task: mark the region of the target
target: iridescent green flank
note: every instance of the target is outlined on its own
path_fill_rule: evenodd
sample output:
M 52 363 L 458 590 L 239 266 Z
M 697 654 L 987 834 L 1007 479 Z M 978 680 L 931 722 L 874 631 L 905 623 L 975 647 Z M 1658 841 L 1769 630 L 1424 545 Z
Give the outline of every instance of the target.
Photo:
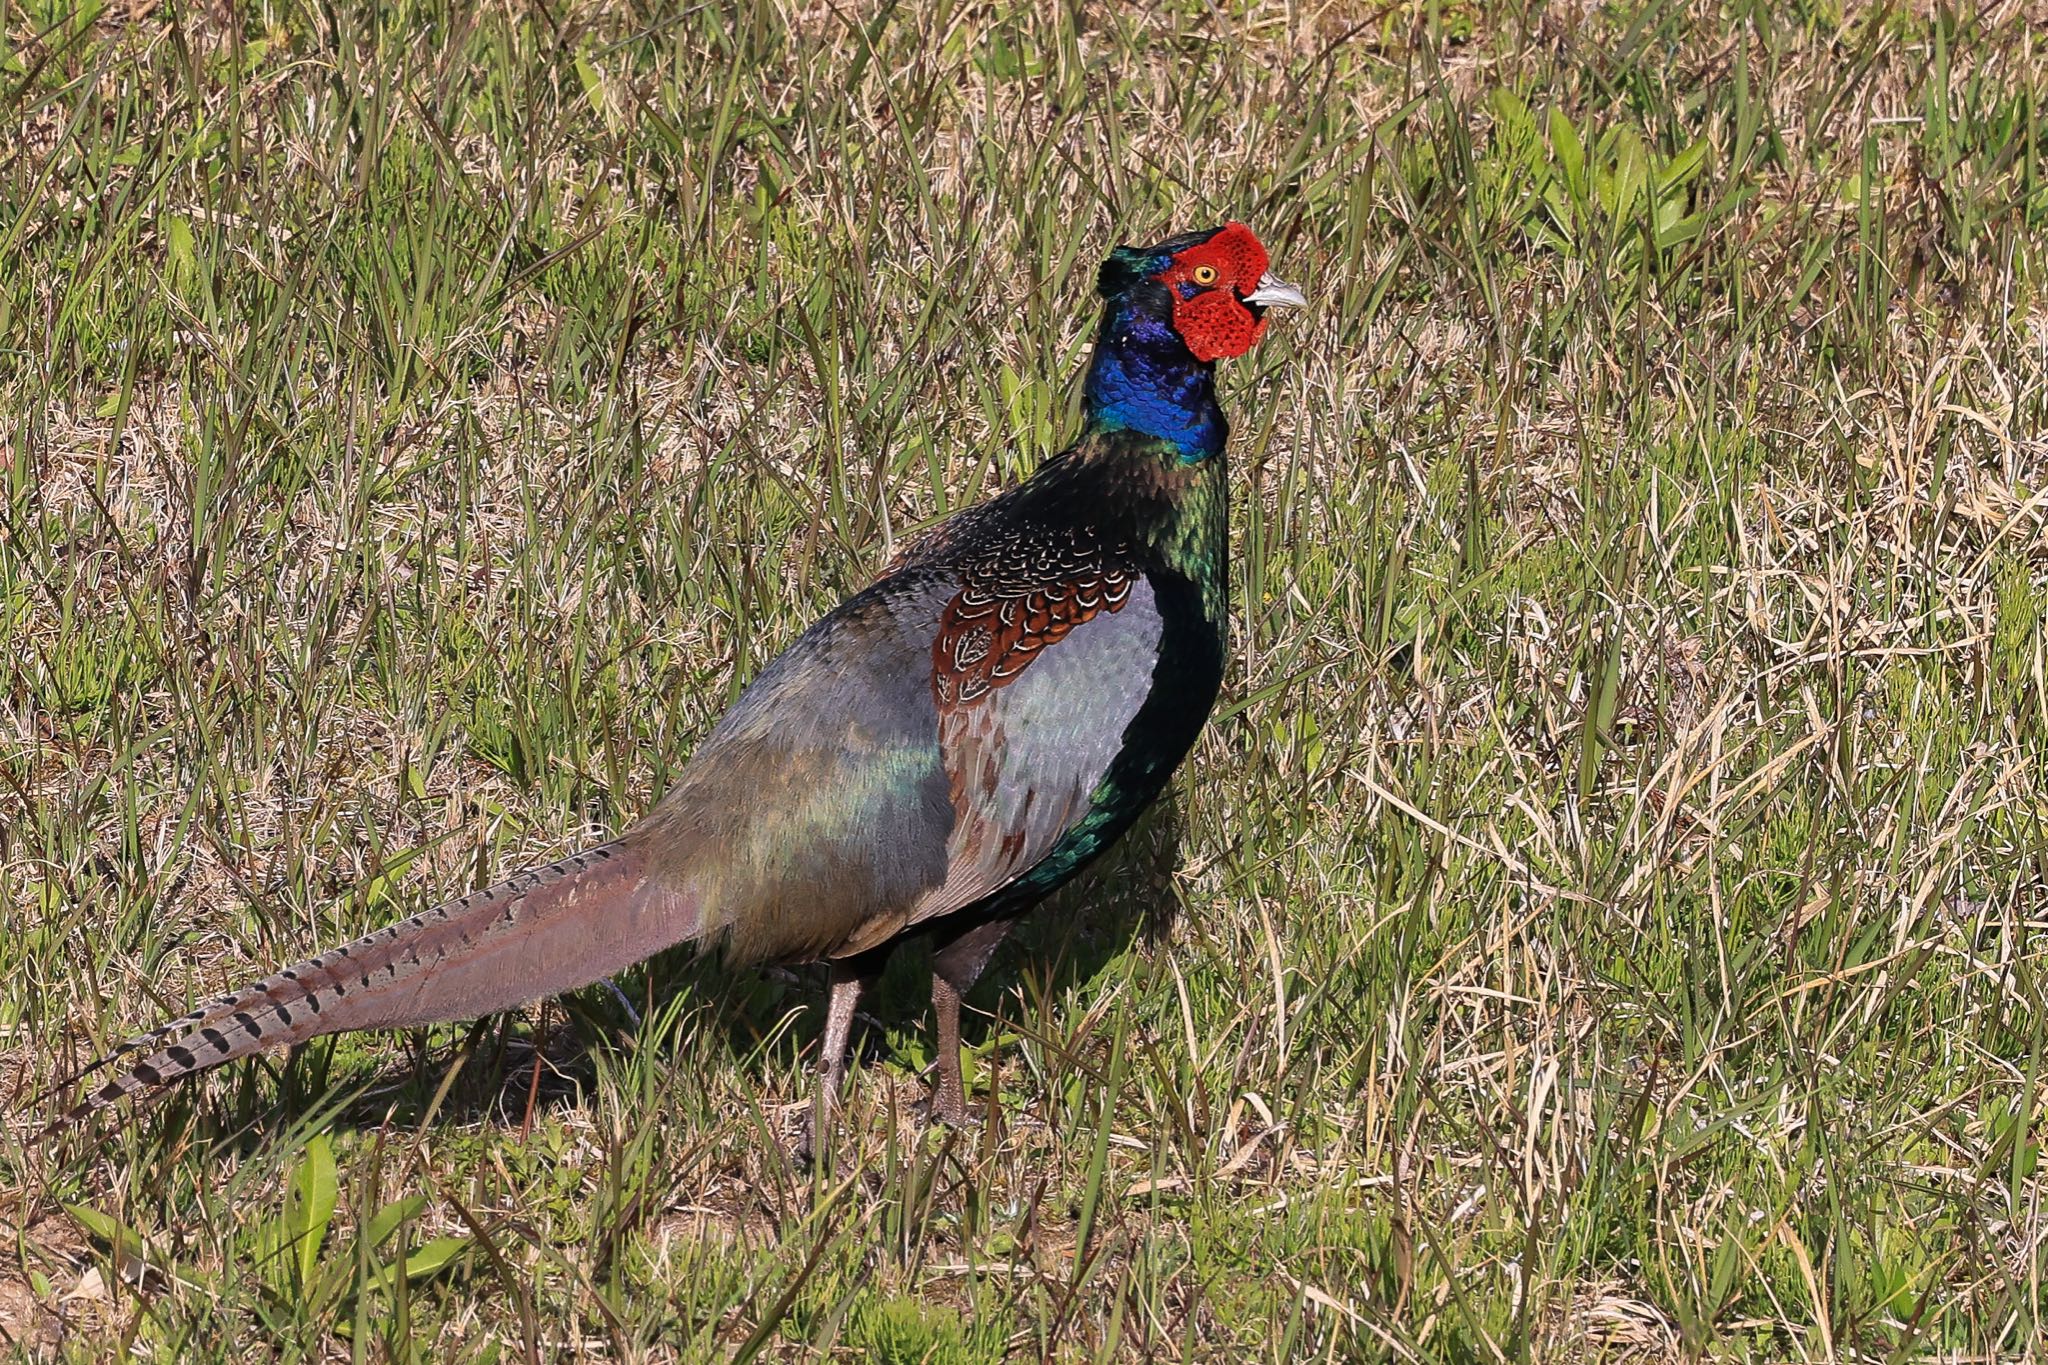
M 1190 461 L 1184 448 L 1170 440 L 1128 432 L 1090 432 L 1074 447 L 1073 458 L 1098 468 L 1102 495 L 1123 504 L 1117 511 L 1129 519 L 1132 535 L 1150 548 L 1162 568 L 1185 578 L 1200 588 L 1202 618 L 1221 638 L 1228 612 L 1228 469 L 1221 451 Z
M 1176 450 L 1162 442 L 1161 461 L 1173 460 L 1167 471 L 1183 480 L 1174 497 L 1175 513 L 1161 529 L 1157 544 L 1165 565 L 1187 576 L 1201 588 L 1203 617 L 1220 636 L 1227 628 L 1228 604 L 1228 490 L 1226 465 L 1220 454 L 1191 465 L 1181 463 Z

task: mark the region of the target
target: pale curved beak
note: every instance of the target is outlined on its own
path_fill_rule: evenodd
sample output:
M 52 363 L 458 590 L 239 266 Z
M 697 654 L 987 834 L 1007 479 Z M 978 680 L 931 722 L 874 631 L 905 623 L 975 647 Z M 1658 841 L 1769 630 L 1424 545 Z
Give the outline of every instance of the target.
M 1241 296 L 1244 303 L 1266 306 L 1306 306 L 1307 298 L 1297 287 L 1278 278 L 1270 272 L 1265 272 L 1261 277 L 1256 288 L 1251 292 Z

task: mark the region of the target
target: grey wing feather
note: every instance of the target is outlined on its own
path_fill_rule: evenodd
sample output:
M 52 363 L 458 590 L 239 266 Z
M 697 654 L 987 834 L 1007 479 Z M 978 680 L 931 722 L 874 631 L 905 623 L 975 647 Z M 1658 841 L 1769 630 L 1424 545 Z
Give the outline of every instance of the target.
M 832 954 L 859 927 L 919 900 L 946 878 L 948 841 L 955 819 L 938 742 L 938 719 L 930 681 L 930 641 L 956 584 L 941 575 L 913 571 L 881 582 L 819 621 L 768 666 L 722 719 L 645 824 L 658 857 L 691 886 L 704 915 L 706 935 L 722 931 L 730 954 L 744 961 L 797 960 Z

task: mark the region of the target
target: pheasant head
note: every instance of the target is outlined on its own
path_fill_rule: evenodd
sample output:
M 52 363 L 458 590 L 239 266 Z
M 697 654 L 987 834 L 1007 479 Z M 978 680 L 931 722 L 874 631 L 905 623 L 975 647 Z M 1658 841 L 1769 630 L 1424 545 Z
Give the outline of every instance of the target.
M 1105 303 L 1102 329 L 1085 388 L 1089 421 L 1100 430 L 1136 430 L 1170 442 L 1185 460 L 1199 460 L 1220 451 L 1228 431 L 1214 397 L 1214 361 L 1244 354 L 1264 335 L 1268 307 L 1305 304 L 1303 292 L 1270 273 L 1268 251 L 1248 227 L 1235 223 L 1177 236 L 1150 247 L 1117 246 L 1103 263 L 1096 286 Z
M 1106 259 L 1098 277 L 1098 291 L 1107 301 L 1129 301 L 1168 321 L 1172 331 L 1193 357 L 1204 363 L 1245 354 L 1264 334 L 1266 309 L 1275 305 L 1301 306 L 1307 302 L 1300 290 L 1270 273 L 1268 252 L 1254 233 L 1241 223 L 1231 222 L 1221 227 L 1184 234 L 1144 249 L 1121 245 Z

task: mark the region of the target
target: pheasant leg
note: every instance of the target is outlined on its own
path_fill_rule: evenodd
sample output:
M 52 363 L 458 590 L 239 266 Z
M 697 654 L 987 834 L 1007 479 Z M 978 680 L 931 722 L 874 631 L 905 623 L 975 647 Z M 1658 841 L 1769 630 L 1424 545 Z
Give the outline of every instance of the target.
M 941 943 L 934 954 L 932 992 L 938 1035 L 937 1075 L 929 1113 L 937 1121 L 956 1126 L 972 1122 L 967 1108 L 961 1062 L 959 1019 L 961 996 L 979 977 L 992 953 L 1011 929 L 1013 920 L 1001 919 L 980 923 Z
M 836 1108 L 844 1080 L 851 1027 L 858 1002 L 875 978 L 876 972 L 857 961 L 834 961 L 831 968 L 828 1009 L 820 1051 L 821 1099 L 824 1112 L 828 1117 Z
M 938 1043 L 937 1076 L 930 1112 L 934 1120 L 954 1126 L 964 1125 L 968 1120 L 962 1071 L 959 1032 L 960 994 L 942 974 L 933 975 L 933 999 L 937 1020 Z

